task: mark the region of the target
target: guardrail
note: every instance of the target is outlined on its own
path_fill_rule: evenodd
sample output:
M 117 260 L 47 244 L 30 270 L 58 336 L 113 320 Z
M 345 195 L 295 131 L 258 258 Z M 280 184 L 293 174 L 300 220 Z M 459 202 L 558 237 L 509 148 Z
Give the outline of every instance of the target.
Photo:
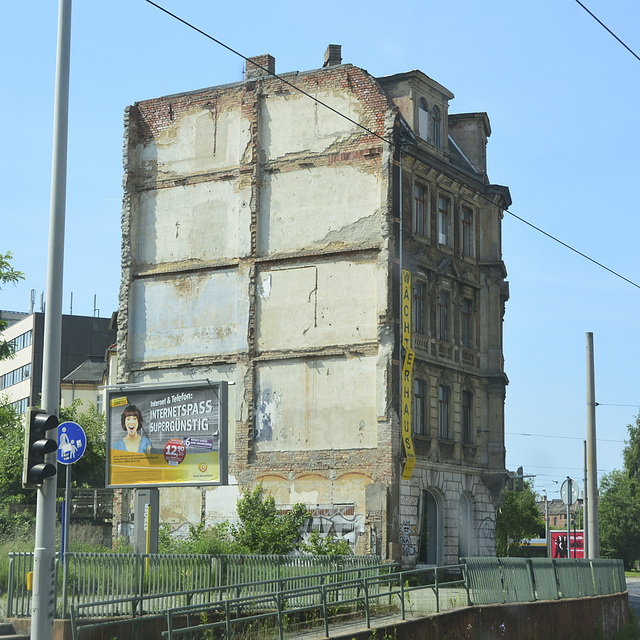
M 71 621 L 74 640 L 83 632 L 121 625 L 127 615 L 136 637 L 137 625 L 151 620 L 163 618 L 168 621 L 169 628 L 173 628 L 175 618 L 185 616 L 190 620 L 193 616 L 214 615 L 216 611 L 225 611 L 225 621 L 205 625 L 205 629 L 223 625 L 228 631 L 235 620 L 246 622 L 275 617 L 280 627 L 284 628 L 283 616 L 317 609 L 319 595 L 326 619 L 329 606 L 343 606 L 363 601 L 368 612 L 368 599 L 391 595 L 391 590 L 381 594 L 378 587 L 391 585 L 388 576 L 394 575 L 395 565 L 376 565 L 366 567 L 262 581 L 227 585 L 170 593 L 126 597 L 99 602 L 71 605 Z M 120 620 L 111 620 L 81 624 L 81 618 L 94 615 L 95 607 L 109 610 L 109 616 L 121 616 Z M 167 604 L 183 599 L 183 604 L 171 606 Z M 246 614 L 247 610 L 260 613 Z M 202 631 L 202 624 L 198 623 L 197 627 Z
M 372 617 L 393 613 L 405 620 L 408 615 L 420 615 L 456 606 L 523 602 L 607 595 L 627 591 L 622 560 L 529 559 L 507 558 L 465 558 L 463 564 L 395 572 L 388 565 L 305 577 L 308 581 L 291 588 L 294 578 L 150 596 L 137 600 L 130 598 L 119 601 L 128 605 L 129 614 L 117 620 L 94 622 L 82 619 L 90 608 L 90 604 L 71 606 L 73 640 L 90 631 L 126 623 L 131 625 L 136 638 L 138 624 L 154 619 L 164 619 L 163 637 L 172 640 L 190 632 L 221 628 L 228 638 L 241 629 L 246 637 L 250 637 L 251 625 L 261 621 L 265 625 L 256 632 L 260 639 L 271 633 L 283 640 L 286 629 L 297 619 L 307 626 L 323 627 L 326 637 L 336 614 L 346 612 L 363 617 L 369 629 Z M 184 598 L 183 604 L 161 610 L 154 603 L 160 603 L 163 597 Z M 205 600 L 194 604 L 195 597 Z
M 557 559 L 535 558 L 531 559 L 513 558 L 486 558 L 465 558 L 469 581 L 470 599 L 473 604 L 489 604 L 585 597 L 609 594 L 626 591 L 626 581 L 622 559 Z
M 302 581 L 306 576 L 352 569 L 360 569 L 380 565 L 380 558 L 376 556 L 338 556 L 202 555 L 66 553 L 68 575 L 65 591 L 61 580 L 57 580 L 57 617 L 68 617 L 72 605 L 89 605 L 88 615 L 120 615 L 122 601 L 145 596 L 163 595 L 163 606 L 174 606 L 179 604 L 171 600 L 170 593 L 192 593 L 217 586 L 257 583 L 284 578 Z M 33 553 L 10 553 L 7 605 L 7 617 L 31 617 L 31 592 L 26 589 L 27 575 L 33 568 Z M 291 589 L 304 584 L 292 582 Z

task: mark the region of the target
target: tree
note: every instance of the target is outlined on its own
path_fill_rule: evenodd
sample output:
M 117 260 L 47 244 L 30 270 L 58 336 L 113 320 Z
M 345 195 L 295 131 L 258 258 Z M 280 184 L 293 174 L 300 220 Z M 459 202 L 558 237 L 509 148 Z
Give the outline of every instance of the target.
M 9 504 L 35 504 L 36 493 L 33 489 L 22 489 L 22 480 L 24 449 L 24 428 L 22 416 L 14 409 L 7 397 L 0 398 L 0 433 L 2 433 L 2 447 L 0 447 L 0 508 Z M 71 407 L 59 410 L 61 422 L 71 420 L 81 425 L 87 435 L 87 448 L 82 458 L 73 465 L 73 485 L 77 487 L 103 487 L 105 474 L 105 417 L 92 405 L 84 412 L 80 411 L 81 402 L 76 400 Z M 61 473 L 62 465 L 58 466 L 58 486 L 64 486 L 64 473 Z
M 498 556 L 506 556 L 515 555 L 521 542 L 536 537 L 544 536 L 545 525 L 536 503 L 536 497 L 529 483 L 524 483 L 524 489 L 520 491 L 504 490 L 503 504 L 498 510 L 496 521 L 496 548 Z
M 631 569 L 640 556 L 640 413 L 633 425 L 628 425 L 629 438 L 623 451 L 623 471 L 617 470 L 603 476 L 600 484 L 599 499 L 600 555 L 605 557 L 622 559 L 626 569 Z
M 640 490 L 637 479 L 630 478 L 625 471 L 616 470 L 602 477 L 600 487 L 599 513 L 600 535 L 600 556 L 608 558 L 619 558 L 623 560 L 625 569 L 630 570 L 640 555 Z
M 12 405 L 6 396 L 1 396 L 0 401 L 0 433 L 2 433 L 2 447 L 0 447 L 0 504 L 4 504 L 10 501 L 15 502 L 35 502 L 35 496 L 33 491 L 22 490 L 22 478 L 24 447 L 24 426 L 20 415 Z
M 247 553 L 286 555 L 295 548 L 300 538 L 300 528 L 311 515 L 303 504 L 297 502 L 290 510 L 283 514 L 278 513 L 273 496 L 265 496 L 265 491 L 261 483 L 251 492 L 246 492 L 237 500 L 237 511 L 240 522 L 230 528 L 234 539 Z
M 23 273 L 12 268 L 10 262 L 13 256 L 10 252 L 4 254 L 0 254 L 0 285 L 11 284 L 15 284 L 20 280 L 24 279 L 24 275 Z M 13 349 L 10 343 L 5 340 L 0 340 L 0 361 L 13 355 Z M 7 323 L 0 319 L 0 332 L 5 328 Z

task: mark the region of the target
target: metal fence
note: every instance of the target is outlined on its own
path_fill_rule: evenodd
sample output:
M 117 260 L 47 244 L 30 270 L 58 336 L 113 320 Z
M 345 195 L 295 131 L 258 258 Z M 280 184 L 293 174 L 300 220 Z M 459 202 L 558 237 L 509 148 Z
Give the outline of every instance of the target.
M 622 560 L 602 559 L 583 559 L 465 558 L 471 604 L 487 604 L 521 602 L 566 598 L 574 598 L 606 595 L 626 591 L 626 582 Z
M 86 615 L 99 616 L 128 614 L 131 600 L 142 601 L 160 611 L 189 602 L 195 604 L 204 600 L 207 590 L 228 586 L 246 585 L 242 596 L 258 595 L 269 581 L 288 580 L 288 589 L 303 589 L 310 576 L 332 573 L 339 577 L 339 572 L 376 567 L 381 563 L 378 556 L 286 556 L 264 555 L 199 555 L 65 553 L 67 580 L 57 579 L 57 617 L 67 617 L 71 606 L 82 607 Z M 33 570 L 33 553 L 10 553 L 7 605 L 7 616 L 12 617 L 31 617 L 31 592 L 27 590 L 27 574 Z
M 160 610 L 150 603 L 161 596 L 145 596 L 138 610 L 132 606 L 129 616 L 117 620 L 95 621 L 87 618 L 90 605 L 71 606 L 73 640 L 78 640 L 88 632 L 126 623 L 132 625 L 134 638 L 139 626 L 152 618 L 164 620 L 163 637 L 171 640 L 189 634 L 190 638 L 199 638 L 209 630 L 220 629 L 229 640 L 235 636 L 246 638 L 282 638 L 292 633 L 292 620 L 302 620 L 306 631 L 314 626 L 329 636 L 329 626 L 341 623 L 336 612 L 349 611 L 351 616 L 358 616 L 370 628 L 372 618 L 395 616 L 405 620 L 408 615 L 422 615 L 445 608 L 483 604 L 494 604 L 607 595 L 627 591 L 622 562 L 618 560 L 601 560 L 489 558 L 465 558 L 461 565 L 399 571 L 387 566 L 340 570 L 326 574 L 308 575 L 301 584 L 295 577 L 207 589 L 198 593 L 206 600 L 200 603 L 188 602 Z M 169 595 L 184 598 L 185 593 Z M 148 615 L 139 616 L 147 609 Z

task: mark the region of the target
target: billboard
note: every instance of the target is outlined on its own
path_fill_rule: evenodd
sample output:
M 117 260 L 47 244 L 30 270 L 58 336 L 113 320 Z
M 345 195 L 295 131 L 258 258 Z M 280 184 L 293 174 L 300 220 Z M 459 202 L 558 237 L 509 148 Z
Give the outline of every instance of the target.
M 551 558 L 564 558 L 568 557 L 567 530 L 562 531 L 551 531 Z M 584 530 L 572 531 L 570 535 L 571 551 L 571 558 L 584 558 Z
M 106 487 L 217 485 L 227 484 L 227 382 L 212 383 L 205 381 L 198 383 L 118 386 L 107 389 L 107 446 Z

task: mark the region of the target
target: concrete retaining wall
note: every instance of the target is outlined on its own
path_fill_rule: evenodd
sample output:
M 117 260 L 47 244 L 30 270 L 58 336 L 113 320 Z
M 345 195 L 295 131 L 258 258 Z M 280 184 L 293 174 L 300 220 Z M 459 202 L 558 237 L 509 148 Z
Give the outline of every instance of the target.
M 597 597 L 505 605 L 493 605 L 466 607 L 373 629 L 341 631 L 339 627 L 330 628 L 331 638 L 338 640 L 479 640 L 589 640 L 596 638 L 610 640 L 616 636 L 629 621 L 628 593 Z M 83 634 L 81 640 L 133 640 L 132 625 L 124 622 L 118 626 Z M 164 620 L 150 620 L 139 626 L 137 640 L 157 640 L 165 627 Z M 70 620 L 55 620 L 54 640 L 72 640 Z M 12 619 L 17 632 L 28 632 L 29 619 Z
M 629 621 L 628 597 L 626 593 L 597 597 L 505 605 L 488 605 L 461 608 L 419 619 L 402 622 L 391 626 L 341 635 L 330 635 L 334 639 L 353 640 L 387 639 L 398 640 L 529 640 L 590 640 L 597 638 L 613 639 Z

